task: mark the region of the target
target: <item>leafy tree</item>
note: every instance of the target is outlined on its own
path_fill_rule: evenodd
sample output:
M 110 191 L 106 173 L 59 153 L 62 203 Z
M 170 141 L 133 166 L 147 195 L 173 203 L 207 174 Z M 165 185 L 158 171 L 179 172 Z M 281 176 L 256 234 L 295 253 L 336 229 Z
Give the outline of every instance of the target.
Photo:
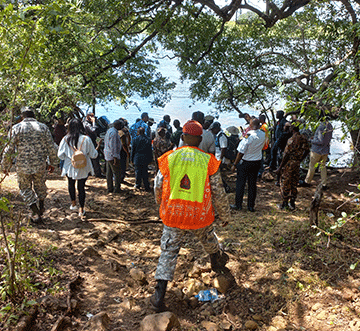
M 204 12 L 216 17 L 222 26 L 232 18 L 239 9 L 246 9 L 255 13 L 259 16 L 266 27 L 271 27 L 279 20 L 291 15 L 298 9 L 307 4 L 310 0 L 282 1 L 267 2 L 264 12 L 246 3 L 236 0 L 223 7 L 218 6 L 211 0 L 192 1 L 136 0 L 114 1 L 95 0 L 83 2 L 58 0 L 8 1 L 2 0 L 0 4 L 3 8 L 1 12 L 3 19 L 0 27 L 2 52 L 0 69 L 3 79 L 0 86 L 0 100 L 8 106 L 12 100 L 17 100 L 16 104 L 21 105 L 25 103 L 35 106 L 45 115 L 60 110 L 70 111 L 80 102 L 95 105 L 96 101 L 117 100 L 125 106 L 136 92 L 142 97 L 151 99 L 152 104 L 162 106 L 169 98 L 167 91 L 173 87 L 156 70 L 156 62 L 148 58 L 148 53 L 157 51 L 156 37 L 159 33 L 169 31 L 169 20 L 185 21 L 195 15 L 201 24 L 200 14 Z M 213 40 L 223 31 L 208 30 L 206 25 L 206 34 Z M 205 53 L 211 51 L 211 46 Z
M 220 111 L 233 110 L 240 112 L 243 105 L 251 105 L 265 111 L 280 99 L 286 99 L 286 110 L 291 113 L 296 113 L 317 123 L 320 114 L 340 119 L 345 125 L 343 130 L 349 130 L 354 138 L 355 145 L 360 124 L 357 96 L 359 71 L 357 54 L 359 43 L 357 31 L 359 10 L 354 2 L 313 1 L 301 10 L 286 18 L 279 21 L 269 29 L 261 16 L 249 12 L 241 15 L 236 24 L 231 22 L 226 25 L 204 12 L 183 24 L 176 20 L 171 21 L 173 34 L 163 35 L 163 42 L 166 47 L 174 50 L 175 55 L 180 58 L 179 65 L 183 78 L 194 80 L 191 87 L 192 97 L 214 102 Z M 199 26 L 206 26 L 208 31 L 221 31 L 214 40 L 206 36 Z

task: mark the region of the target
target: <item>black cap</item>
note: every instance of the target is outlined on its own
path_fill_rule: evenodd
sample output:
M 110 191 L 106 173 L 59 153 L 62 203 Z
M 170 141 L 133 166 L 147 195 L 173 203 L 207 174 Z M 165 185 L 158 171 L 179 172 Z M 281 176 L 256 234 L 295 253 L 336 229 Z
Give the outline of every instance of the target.
M 221 124 L 218 122 L 214 122 L 210 125 L 209 130 L 210 130 L 218 128 L 220 129 L 221 128 Z

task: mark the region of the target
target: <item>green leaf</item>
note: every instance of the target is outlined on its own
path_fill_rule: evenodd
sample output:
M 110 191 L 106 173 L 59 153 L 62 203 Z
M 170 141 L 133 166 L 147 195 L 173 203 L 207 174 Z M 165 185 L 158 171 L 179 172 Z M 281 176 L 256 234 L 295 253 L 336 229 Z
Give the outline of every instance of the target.
M 341 215 L 344 219 L 345 218 L 347 217 L 347 213 L 346 212 L 342 212 Z

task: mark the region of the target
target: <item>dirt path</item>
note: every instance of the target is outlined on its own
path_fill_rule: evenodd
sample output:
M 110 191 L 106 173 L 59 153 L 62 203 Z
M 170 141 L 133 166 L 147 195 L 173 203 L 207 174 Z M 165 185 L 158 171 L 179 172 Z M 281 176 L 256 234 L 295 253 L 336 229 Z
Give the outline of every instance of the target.
M 166 299 L 169 309 L 177 315 L 183 330 L 206 330 L 204 322 L 210 321 L 216 324 L 219 330 L 245 330 L 251 324 L 259 330 L 267 331 L 286 330 L 360 330 L 360 291 L 359 266 L 352 270 L 350 266 L 358 262 L 360 245 L 357 219 L 353 218 L 332 237 L 328 248 L 328 238 L 311 229 L 308 224 L 308 205 L 316 188 L 299 188 L 298 207 L 293 213 L 276 210 L 276 205 L 279 201 L 279 189 L 271 182 L 259 182 L 256 212 L 237 211 L 232 213 L 233 222 L 225 228 L 217 226 L 217 235 L 230 256 L 228 266 L 236 281 L 223 298 L 213 303 L 198 303 L 183 293 L 200 282 L 204 288 L 212 288 L 213 274 L 204 268 L 204 272 L 191 273 L 194 267 L 205 266 L 209 261 L 199 244 L 190 237 L 186 237 L 187 242 L 180 252 L 174 281 L 170 284 Z M 59 318 L 66 310 L 67 284 L 80 275 L 81 280 L 74 293 L 74 309 L 62 330 L 80 330 L 91 316 L 103 311 L 110 317 L 110 330 L 138 330 L 141 320 L 147 315 L 153 313 L 147 300 L 154 290 L 154 275 L 160 251 L 159 245 L 162 228 L 152 193 L 135 190 L 133 175 L 131 171 L 120 195 L 106 195 L 106 182 L 102 179 L 90 178 L 87 182 L 86 208 L 88 221 L 83 221 L 74 213 L 70 212 L 66 181 L 57 174 L 50 175 L 47 183 L 49 191 L 45 223 L 40 226 L 30 226 L 26 238 L 34 244 L 33 252 L 39 254 L 57 270 L 61 271 L 52 281 L 58 291 L 51 293 L 54 299 L 45 300 L 32 330 L 50 330 Z M 360 211 L 357 203 L 346 203 L 339 209 L 335 209 L 347 200 L 346 191 L 357 191 L 356 187 L 348 185 L 360 183 L 360 177 L 345 170 L 330 172 L 329 190 L 325 192 L 320 214 L 320 227 L 328 229 L 343 212 Z M 18 210 L 25 209 L 18 193 L 15 174 L 11 173 L 1 190 L 11 194 L 11 200 Z M 145 273 L 146 281 L 139 282 L 130 275 L 130 270 L 135 268 Z M 36 294 L 37 298 L 48 295 L 45 285 Z M 228 175 L 229 186 L 235 188 L 235 175 Z M 234 198 L 233 192 L 228 194 L 231 204 Z M 39 281 L 46 283 L 46 279 L 38 275 Z

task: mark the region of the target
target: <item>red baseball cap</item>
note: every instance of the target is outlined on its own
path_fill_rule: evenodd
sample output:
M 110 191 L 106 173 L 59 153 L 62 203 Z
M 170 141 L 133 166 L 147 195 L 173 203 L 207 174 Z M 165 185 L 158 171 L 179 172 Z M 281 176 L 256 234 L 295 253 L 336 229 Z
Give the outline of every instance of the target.
M 201 136 L 203 132 L 203 129 L 200 123 L 194 120 L 190 120 L 184 124 L 183 129 L 183 134 L 186 134 L 194 136 Z

